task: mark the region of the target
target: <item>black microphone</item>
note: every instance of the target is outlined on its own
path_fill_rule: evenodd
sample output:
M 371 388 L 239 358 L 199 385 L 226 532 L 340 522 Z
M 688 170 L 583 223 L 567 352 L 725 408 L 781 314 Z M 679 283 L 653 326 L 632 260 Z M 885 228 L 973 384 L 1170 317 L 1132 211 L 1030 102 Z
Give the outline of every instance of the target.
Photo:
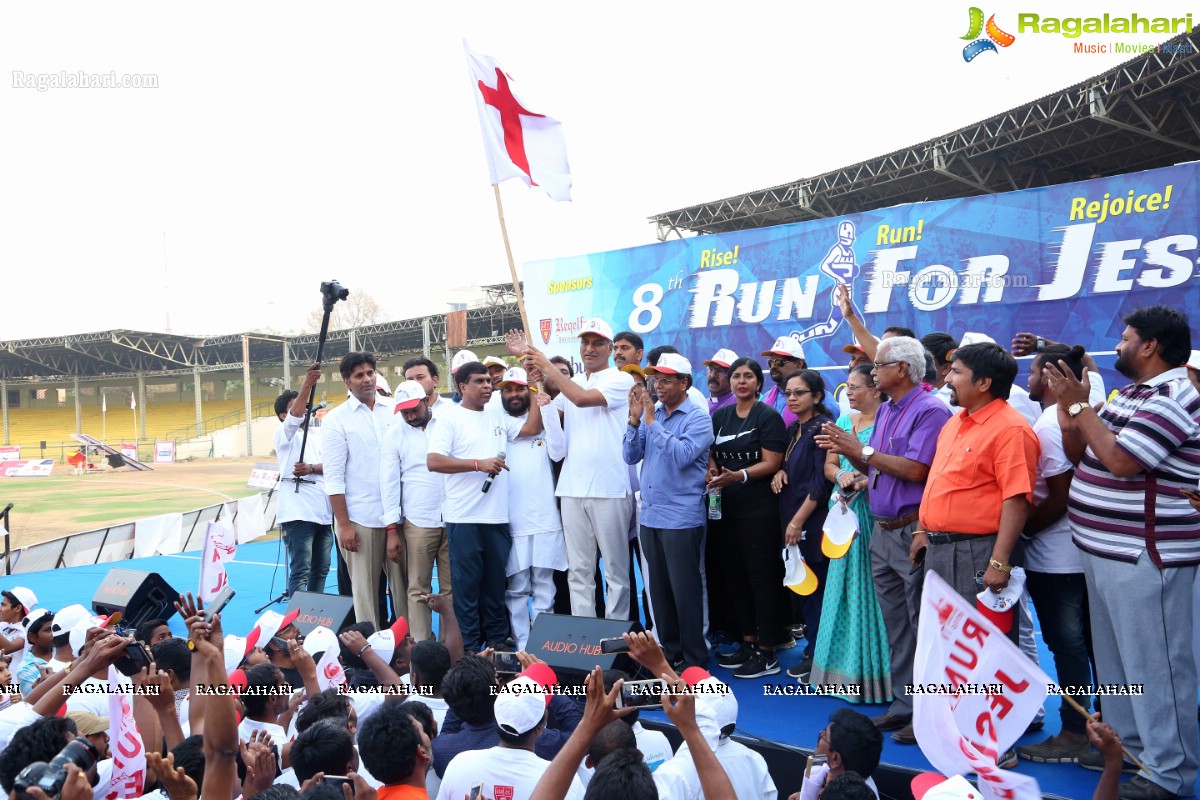
M 494 480 L 494 476 L 489 474 L 482 485 L 481 490 L 484 494 L 488 492 Z M 499 452 L 497 457 L 502 460 L 505 458 L 505 451 Z
M 329 406 L 329 402 L 322 402 L 312 408 L 312 412 L 314 413 Z

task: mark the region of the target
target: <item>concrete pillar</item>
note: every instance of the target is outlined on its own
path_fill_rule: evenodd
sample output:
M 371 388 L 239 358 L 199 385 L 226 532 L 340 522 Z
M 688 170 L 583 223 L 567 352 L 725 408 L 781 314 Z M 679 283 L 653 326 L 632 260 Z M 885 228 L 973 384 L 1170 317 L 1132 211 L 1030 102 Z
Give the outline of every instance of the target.
M 146 424 L 146 405 L 145 374 L 141 371 L 137 371 L 137 377 L 138 399 L 138 415 L 140 422 L 140 434 L 142 439 L 147 439 Z
M 0 376 L 0 417 L 2 417 L 3 439 L 3 445 L 11 445 L 9 433 L 9 411 L 8 388 L 7 380 Z
M 202 395 L 201 374 L 198 365 L 193 365 L 194 395 L 196 435 L 198 437 L 203 436 Z
M 424 358 L 429 359 L 431 351 L 431 333 L 430 318 L 427 316 L 422 319 L 422 333 L 423 343 L 422 350 Z
M 242 339 L 243 347 L 243 375 L 246 433 L 246 455 L 250 456 L 253 452 L 252 427 L 252 402 L 250 368 L 250 339 L 248 335 L 243 335 Z
M 289 342 L 285 339 L 282 343 L 283 369 L 283 389 L 288 391 L 291 387 L 290 352 Z
M 73 378 L 73 386 L 76 434 L 82 434 L 81 408 L 80 387 L 79 377 L 76 374 Z

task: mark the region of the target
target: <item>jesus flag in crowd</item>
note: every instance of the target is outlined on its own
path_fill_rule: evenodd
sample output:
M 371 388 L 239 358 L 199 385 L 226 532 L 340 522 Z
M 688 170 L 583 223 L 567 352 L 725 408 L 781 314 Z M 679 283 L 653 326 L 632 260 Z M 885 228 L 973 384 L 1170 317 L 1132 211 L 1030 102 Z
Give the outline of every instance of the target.
M 199 596 L 204 604 L 210 603 L 224 587 L 228 580 L 224 563 L 233 559 L 237 548 L 237 540 L 232 526 L 224 521 L 213 521 L 208 526 L 201 558 Z
M 947 776 L 975 771 L 982 794 L 989 799 L 1035 800 L 1041 796 L 1036 779 L 996 767 L 996 759 L 1022 735 L 1046 698 L 1050 678 L 1025 656 L 978 610 L 968 604 L 938 574 L 926 571 L 914 668 L 914 731 L 924 754 L 939 772 Z M 963 687 L 959 694 L 947 693 L 945 687 Z
M 571 180 L 564 137 L 560 121 L 528 110 L 512 89 L 512 80 L 494 59 L 472 51 L 464 45 L 474 96 L 479 116 L 492 184 L 519 177 L 528 185 L 539 189 L 556 201 L 570 201 Z

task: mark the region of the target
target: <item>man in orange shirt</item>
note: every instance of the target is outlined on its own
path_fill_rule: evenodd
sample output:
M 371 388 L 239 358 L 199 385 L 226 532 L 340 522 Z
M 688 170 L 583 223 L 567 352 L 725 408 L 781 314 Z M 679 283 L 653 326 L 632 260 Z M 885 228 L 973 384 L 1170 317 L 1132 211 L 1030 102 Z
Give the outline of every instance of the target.
M 1019 369 L 1012 355 L 994 343 L 979 343 L 955 349 L 946 382 L 951 391 L 951 404 L 963 409 L 942 427 L 921 503 L 919 524 L 914 532 L 910 555 L 915 565 L 924 558 L 926 569 L 933 570 L 972 604 L 983 587 L 999 593 L 1008 583 L 1011 569 L 1010 556 L 1027 519 L 1041 446 L 1027 421 L 1006 402 Z M 1008 632 L 1014 644 L 1017 640 L 1017 625 Z

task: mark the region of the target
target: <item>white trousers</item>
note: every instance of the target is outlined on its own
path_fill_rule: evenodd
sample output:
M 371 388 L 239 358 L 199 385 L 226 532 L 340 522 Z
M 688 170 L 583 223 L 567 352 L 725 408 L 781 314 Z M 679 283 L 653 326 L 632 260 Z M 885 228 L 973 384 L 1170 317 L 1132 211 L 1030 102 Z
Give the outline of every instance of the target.
M 525 650 L 532 623 L 540 613 L 553 611 L 555 597 L 554 570 L 547 568 L 531 567 L 508 576 L 505 596 L 505 600 L 510 617 L 513 636 L 516 641 L 518 650 Z M 532 617 L 529 607 L 532 596 Z
M 573 616 L 595 617 L 595 572 L 598 554 L 603 557 L 606 589 L 606 618 L 628 620 L 631 589 L 629 585 L 629 522 L 632 511 L 632 497 L 628 495 L 622 498 L 562 498 L 561 509 L 568 560 L 568 578 Z

